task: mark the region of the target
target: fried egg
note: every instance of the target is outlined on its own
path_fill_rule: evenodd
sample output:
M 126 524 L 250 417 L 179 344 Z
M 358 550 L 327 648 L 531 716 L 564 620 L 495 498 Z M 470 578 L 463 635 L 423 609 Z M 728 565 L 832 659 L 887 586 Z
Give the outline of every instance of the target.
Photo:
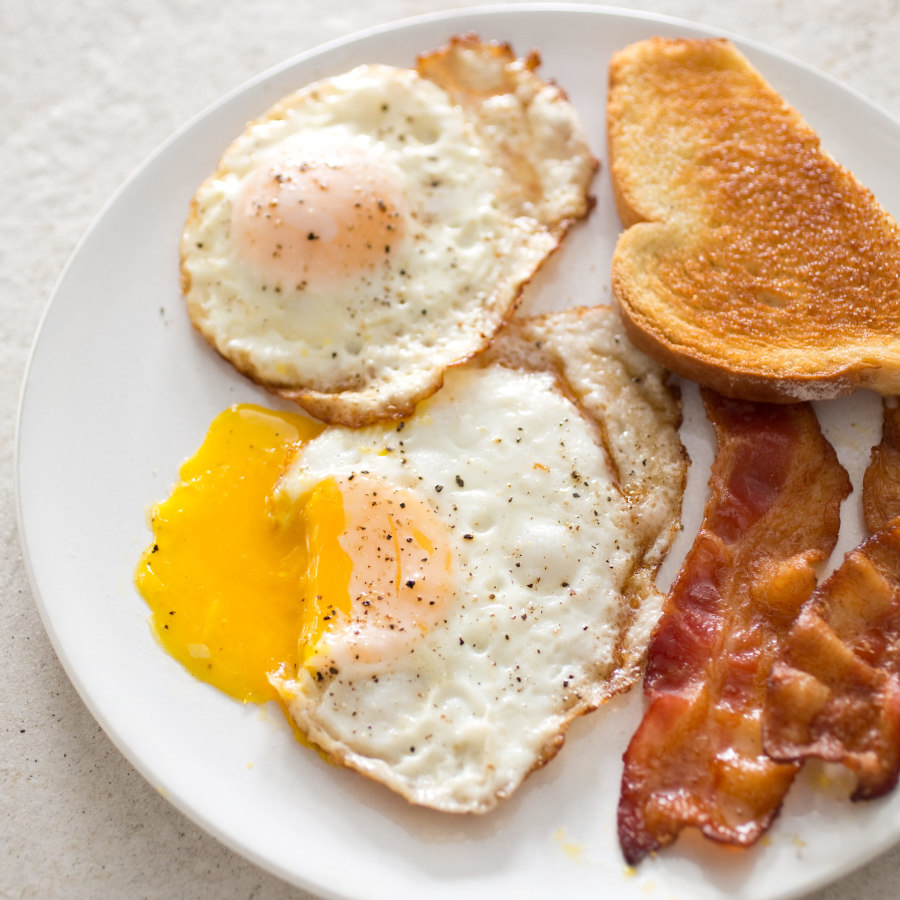
M 518 60 L 507 46 L 460 38 L 419 60 L 415 70 L 369 64 L 306 86 L 277 104 L 236 138 L 194 197 L 181 242 L 181 283 L 192 322 L 220 354 L 251 378 L 323 420 L 355 426 L 411 414 L 417 402 L 440 388 L 445 370 L 483 350 L 514 309 L 523 289 L 572 224 L 590 210 L 589 186 L 597 164 L 574 109 L 560 89 L 536 76 L 537 56 Z
M 333 759 L 385 784 L 414 803 L 450 812 L 486 812 L 560 748 L 568 722 L 633 684 L 662 601 L 651 581 L 677 526 L 686 465 L 678 435 L 679 405 L 664 383 L 664 372 L 628 345 L 610 309 L 574 310 L 512 324 L 488 355 L 447 372 L 444 387 L 403 420 L 360 428 L 330 426 L 299 449 L 272 493 L 272 515 L 286 528 L 300 528 L 306 535 L 307 564 L 298 660 L 270 676 L 298 728 Z

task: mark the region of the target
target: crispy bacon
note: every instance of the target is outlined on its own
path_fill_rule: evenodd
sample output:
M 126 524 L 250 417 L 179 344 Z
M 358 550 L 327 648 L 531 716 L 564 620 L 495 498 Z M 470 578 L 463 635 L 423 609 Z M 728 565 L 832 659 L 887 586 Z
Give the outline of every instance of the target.
M 718 445 L 710 479 L 711 492 L 701 529 L 667 598 L 661 621 L 651 644 L 644 689 L 650 705 L 625 754 L 618 818 L 620 843 L 627 861 L 634 865 L 649 852 L 673 842 L 684 827 L 695 826 L 714 840 L 743 845 L 754 843 L 772 821 L 797 770 L 797 763 L 776 763 L 763 753 L 760 722 L 768 675 L 777 645 L 816 583 L 812 564 L 830 554 L 838 535 L 840 503 L 850 490 L 849 479 L 820 430 L 810 405 L 766 405 L 730 400 L 705 390 L 706 413 L 715 427 Z
M 886 398 L 883 402 L 883 422 L 881 442 L 873 449 L 870 463 L 864 475 L 862 500 L 866 526 L 872 535 L 887 527 L 892 520 L 900 515 L 900 402 L 895 398 Z
M 765 749 L 774 759 L 799 760 L 812 756 L 844 764 L 858 776 L 852 800 L 875 798 L 894 788 L 900 773 L 900 411 L 886 401 L 882 442 L 875 449 L 864 479 L 863 498 L 867 527 L 876 533 L 846 555 L 842 564 L 815 592 L 802 609 L 772 668 L 763 723 Z

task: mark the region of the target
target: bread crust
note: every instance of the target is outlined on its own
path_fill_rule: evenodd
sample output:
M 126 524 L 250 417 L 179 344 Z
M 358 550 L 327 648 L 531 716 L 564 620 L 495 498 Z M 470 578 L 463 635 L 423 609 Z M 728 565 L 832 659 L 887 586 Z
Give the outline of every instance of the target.
M 886 394 L 900 393 L 900 228 L 867 188 L 820 147 L 818 135 L 727 39 L 651 39 L 624 48 L 611 60 L 607 114 L 610 168 L 616 207 L 625 228 L 613 253 L 612 284 L 630 340 L 668 368 L 730 396 L 759 401 L 788 402 L 835 397 L 865 386 Z

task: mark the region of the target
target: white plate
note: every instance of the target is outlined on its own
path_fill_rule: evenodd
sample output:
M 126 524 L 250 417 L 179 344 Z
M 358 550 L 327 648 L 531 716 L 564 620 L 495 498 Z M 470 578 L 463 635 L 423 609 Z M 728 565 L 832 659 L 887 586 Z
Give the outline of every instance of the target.
M 411 65 L 417 52 L 440 46 L 453 33 L 469 31 L 511 42 L 520 53 L 538 46 L 544 61 L 541 73 L 562 83 L 587 124 L 597 155 L 605 155 L 604 107 L 607 60 L 614 49 L 654 34 L 687 35 L 705 32 L 678 21 L 585 7 L 518 6 L 455 13 L 393 25 L 322 48 L 274 69 L 218 103 L 161 148 L 117 194 L 81 244 L 59 283 L 36 340 L 23 391 L 18 438 L 18 495 L 20 524 L 33 586 L 46 628 L 72 681 L 109 736 L 147 779 L 201 826 L 261 866 L 304 888 L 333 897 L 379 898 L 534 897 L 787 897 L 822 884 L 870 858 L 900 837 L 900 797 L 850 806 L 842 779 L 823 789 L 815 766 L 797 781 L 781 818 L 761 847 L 745 853 L 726 852 L 687 835 L 672 849 L 629 873 L 617 849 L 615 817 L 622 753 L 641 712 L 640 691 L 575 724 L 563 752 L 496 813 L 482 818 L 449 817 L 414 808 L 356 774 L 330 766 L 294 741 L 278 710 L 240 705 L 188 675 L 155 644 L 131 577 L 140 552 L 149 539 L 144 512 L 167 494 L 181 461 L 197 447 L 215 414 L 236 401 L 272 402 L 231 370 L 191 330 L 180 300 L 176 269 L 177 244 L 190 196 L 232 137 L 279 96 L 309 81 L 365 61 Z M 900 153 L 900 126 L 846 88 L 763 48 L 741 45 L 764 74 L 819 130 L 827 147 L 862 178 L 896 216 L 900 211 L 900 184 L 894 168 Z M 609 301 L 608 267 L 618 225 L 605 172 L 596 181 L 597 207 L 587 225 L 575 231 L 532 290 L 531 307 Z M 823 422 L 857 481 L 878 426 L 877 403 L 869 395 L 820 406 Z M 712 446 L 691 388 L 684 435 L 693 459 L 684 536 L 672 554 L 669 578 L 699 522 Z M 841 552 L 859 536 L 857 501 L 850 499 Z

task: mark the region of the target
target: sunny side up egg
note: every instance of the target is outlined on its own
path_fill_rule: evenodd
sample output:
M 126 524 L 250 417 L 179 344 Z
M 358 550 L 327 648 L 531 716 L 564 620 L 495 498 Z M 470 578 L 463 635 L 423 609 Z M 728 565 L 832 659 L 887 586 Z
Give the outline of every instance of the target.
M 578 117 L 562 90 L 536 77 L 537 57 L 518 60 L 507 46 L 457 37 L 447 47 L 421 57 L 415 70 L 368 64 L 302 88 L 247 126 L 194 196 L 181 243 L 182 285 L 192 323 L 237 369 L 325 421 L 359 425 L 410 414 L 416 403 L 439 388 L 446 368 L 461 363 L 483 349 L 515 308 L 522 290 L 573 223 L 589 212 L 589 186 L 597 166 Z
M 676 529 L 686 462 L 677 433 L 680 406 L 665 384 L 664 373 L 628 344 L 612 311 L 598 308 L 514 321 L 479 360 L 448 372 L 445 386 L 404 420 L 355 429 L 331 425 L 314 436 L 302 419 L 286 430 L 278 414 L 268 420 L 269 440 L 258 431 L 240 442 L 233 436 L 265 415 L 261 410 L 231 410 L 223 420 L 237 465 L 230 475 L 216 474 L 194 498 L 206 518 L 184 518 L 182 528 L 159 508 L 154 515 L 155 540 L 143 559 L 139 583 L 155 612 L 156 631 L 166 644 L 177 619 L 182 649 L 169 650 L 200 676 L 242 699 L 268 699 L 263 682 L 270 681 L 299 730 L 332 758 L 389 786 L 412 802 L 451 812 L 484 812 L 557 752 L 569 721 L 635 682 L 661 601 L 651 581 Z M 226 515 L 251 524 L 206 558 L 190 547 L 227 533 Z M 250 628 L 265 649 L 235 663 L 229 643 Z M 239 457 L 250 443 L 266 462 L 258 477 L 243 478 Z M 255 692 L 243 694 L 215 674 L 241 665 Z M 192 608 L 172 595 L 186 585 L 191 596 L 209 594 L 210 604 Z M 253 481 L 228 515 L 232 480 Z M 222 470 L 216 457 L 181 472 L 188 485 L 196 470 Z M 231 553 L 242 576 L 214 571 Z M 239 631 L 217 633 L 220 619 Z M 191 510 L 181 498 L 173 506 Z

